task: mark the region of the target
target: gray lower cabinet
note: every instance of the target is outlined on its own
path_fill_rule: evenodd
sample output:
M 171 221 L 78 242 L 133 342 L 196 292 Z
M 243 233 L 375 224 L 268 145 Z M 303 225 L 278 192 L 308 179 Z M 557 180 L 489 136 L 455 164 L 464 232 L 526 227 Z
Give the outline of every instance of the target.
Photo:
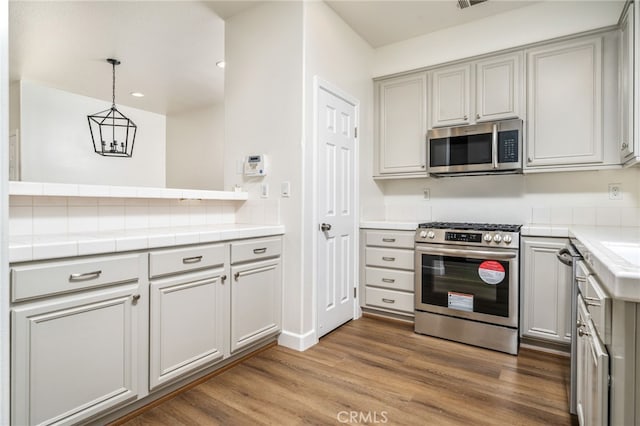
M 230 289 L 231 293 L 230 344 L 231 353 L 241 350 L 263 339 L 276 334 L 281 330 L 282 313 L 282 305 L 281 238 L 267 238 L 231 243 L 231 274 Z
M 365 311 L 378 313 L 398 315 L 402 317 L 413 317 L 414 311 L 414 231 L 388 230 L 361 230 L 361 259 L 360 282 L 361 306 Z
M 11 266 L 12 302 L 11 323 L 11 425 L 46 424 L 76 424 L 105 411 L 136 399 L 141 389 L 138 377 L 139 324 L 146 312 L 145 290 L 146 284 L 146 258 L 142 255 L 95 257 L 78 261 L 36 262 Z
M 571 294 L 571 269 L 557 260 L 556 253 L 568 244 L 568 240 L 564 238 L 522 237 L 521 298 L 521 336 L 543 341 L 564 344 L 570 344 L 573 325 L 570 318 Z
M 158 277 L 152 277 L 150 283 L 150 319 L 149 388 L 152 390 L 220 361 L 228 351 L 225 338 L 228 327 L 228 305 L 229 295 L 227 282 L 228 272 L 228 244 L 215 244 L 186 249 L 175 249 L 152 252 L 150 256 L 150 273 L 163 273 Z

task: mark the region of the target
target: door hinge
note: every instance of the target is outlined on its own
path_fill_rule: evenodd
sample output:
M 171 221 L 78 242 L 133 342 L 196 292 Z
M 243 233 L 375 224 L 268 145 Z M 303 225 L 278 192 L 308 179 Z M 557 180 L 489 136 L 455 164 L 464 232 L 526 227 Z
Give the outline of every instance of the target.
M 359 128 L 355 127 L 354 132 L 354 137 L 357 138 L 358 136 L 358 129 Z
M 357 297 L 357 289 L 358 288 L 354 287 L 353 295 L 354 299 Z

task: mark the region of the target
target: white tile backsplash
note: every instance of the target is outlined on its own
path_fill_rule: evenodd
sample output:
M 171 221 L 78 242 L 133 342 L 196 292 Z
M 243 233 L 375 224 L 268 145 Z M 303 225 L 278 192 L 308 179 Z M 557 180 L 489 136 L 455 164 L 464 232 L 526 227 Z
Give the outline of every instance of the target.
M 532 207 L 532 224 L 551 224 L 551 209 L 546 207 Z
M 559 224 L 571 224 L 573 219 L 573 213 L 571 207 L 551 207 L 550 212 L 551 212 L 550 217 L 550 223 L 558 225 Z
M 260 206 L 262 213 L 254 218 L 256 224 L 278 224 L 280 215 L 279 208 L 279 200 L 226 201 L 218 200 L 183 199 L 162 199 L 102 197 L 75 197 L 11 195 L 9 213 L 9 232 L 12 237 L 25 236 L 76 233 L 98 233 L 153 228 L 163 228 L 236 223 L 238 210 L 246 203 L 255 203 Z M 121 244 L 131 247 L 147 247 L 147 241 L 132 240 L 124 240 Z M 83 252 L 89 253 L 91 248 L 83 248 Z M 165 241 L 154 241 L 149 244 L 159 244 Z M 123 194 L 128 192 L 123 188 Z
M 620 209 L 616 208 L 608 207 L 596 207 L 596 226 L 620 226 L 621 222 L 621 218 Z
M 640 226 L 640 208 L 626 207 L 621 209 L 620 213 L 621 219 L 621 226 L 630 226 L 634 227 L 636 226 Z
M 572 224 L 577 225 L 581 225 L 592 226 L 596 224 L 596 209 L 593 207 L 573 207 L 573 215 Z

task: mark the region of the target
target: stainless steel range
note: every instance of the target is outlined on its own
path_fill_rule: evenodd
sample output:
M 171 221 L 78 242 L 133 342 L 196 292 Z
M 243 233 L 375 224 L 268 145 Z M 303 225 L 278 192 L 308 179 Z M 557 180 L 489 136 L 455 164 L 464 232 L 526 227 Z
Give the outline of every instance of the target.
M 432 222 L 419 225 L 415 238 L 415 332 L 421 333 L 509 353 L 517 355 L 519 342 L 518 323 L 520 225 Z

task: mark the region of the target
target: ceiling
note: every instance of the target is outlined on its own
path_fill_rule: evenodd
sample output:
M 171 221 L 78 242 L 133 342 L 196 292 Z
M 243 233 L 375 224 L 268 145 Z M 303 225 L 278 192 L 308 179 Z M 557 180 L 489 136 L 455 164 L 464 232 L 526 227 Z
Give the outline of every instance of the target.
M 111 57 L 121 60 L 123 64 L 116 68 L 116 103 L 164 114 L 187 111 L 223 101 L 224 71 L 214 64 L 224 58 L 224 20 L 262 2 L 241 0 L 231 1 L 32 1 L 12 0 L 9 4 L 10 57 L 10 76 L 13 81 L 23 78 L 41 82 L 52 87 L 88 96 L 107 100 L 111 99 L 111 67 L 104 59 Z M 373 47 L 377 47 L 539 2 L 526 0 L 492 0 L 461 10 L 456 5 L 458 0 L 416 0 L 412 1 L 370 0 L 325 0 L 327 4 Z M 135 91 L 145 93 L 145 98 L 134 98 L 128 94 Z

